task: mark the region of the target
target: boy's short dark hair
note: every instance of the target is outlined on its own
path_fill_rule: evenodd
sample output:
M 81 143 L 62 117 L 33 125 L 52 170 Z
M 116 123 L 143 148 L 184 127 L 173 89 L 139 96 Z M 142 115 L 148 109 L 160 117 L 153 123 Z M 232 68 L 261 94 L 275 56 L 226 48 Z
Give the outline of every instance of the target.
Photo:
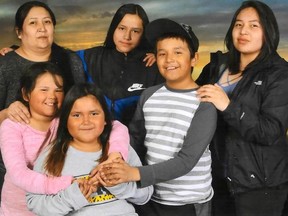
M 199 41 L 198 39 L 192 30 L 191 26 L 190 26 L 186 24 L 181 24 L 169 19 L 163 18 L 161 19 L 157 19 L 148 24 L 147 28 L 146 29 L 146 37 L 151 44 L 155 47 L 157 40 L 163 36 L 167 37 L 172 36 L 178 35 L 186 39 L 193 53 L 197 52 L 199 47 Z

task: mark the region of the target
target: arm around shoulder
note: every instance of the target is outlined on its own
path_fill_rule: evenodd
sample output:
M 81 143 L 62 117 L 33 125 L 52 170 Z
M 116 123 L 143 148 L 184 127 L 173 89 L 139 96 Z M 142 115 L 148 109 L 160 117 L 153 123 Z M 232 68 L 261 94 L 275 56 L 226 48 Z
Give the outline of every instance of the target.
M 23 125 L 10 121 L 12 120 L 7 119 L 1 124 L 0 135 L 0 139 L 2 155 L 5 166 L 8 173 L 12 182 L 19 187 L 26 191 L 38 193 L 55 193 L 71 184 L 72 178 L 73 177 L 67 176 L 56 178 L 50 178 L 45 175 L 32 170 L 28 166 L 26 162 L 25 151 L 22 141 L 22 135 L 21 130 L 27 126 Z
M 123 124 L 116 120 L 114 121 L 113 122 L 113 127 L 110 136 L 109 141 L 109 145 L 110 143 L 108 154 L 112 153 L 113 152 L 120 152 L 124 160 L 127 160 L 128 154 L 128 147 L 130 143 L 129 133 L 128 132 L 128 128 Z

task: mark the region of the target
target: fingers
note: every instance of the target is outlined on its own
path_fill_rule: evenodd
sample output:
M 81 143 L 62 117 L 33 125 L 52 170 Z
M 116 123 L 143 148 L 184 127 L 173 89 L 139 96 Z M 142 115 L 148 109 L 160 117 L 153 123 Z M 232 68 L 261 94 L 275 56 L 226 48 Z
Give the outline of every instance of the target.
M 90 178 L 94 178 L 94 176 L 96 176 L 101 168 L 105 165 L 107 164 L 107 167 L 109 167 L 114 163 L 120 163 L 120 162 L 124 163 L 124 160 L 122 158 L 118 157 L 110 160 L 107 160 L 103 162 L 97 166 L 92 170 L 90 174 Z
M 216 85 L 205 85 L 200 87 L 197 91 L 197 95 L 201 97 L 199 98 L 205 97 L 203 98 L 208 97 L 214 96 L 223 92 L 222 88 L 219 86 L 215 84 Z
M 97 184 L 95 181 L 95 184 L 88 184 L 90 183 L 86 180 L 82 179 L 77 179 L 78 185 L 79 188 L 85 198 L 89 201 L 90 197 L 92 193 L 96 192 L 99 186 L 99 182 L 97 180 Z
M 155 53 L 146 53 L 146 57 L 144 58 L 143 62 L 146 62 L 146 67 L 150 67 L 151 66 L 156 62 L 156 58 L 154 54 Z
M 123 176 L 123 171 L 119 168 L 112 165 L 114 164 L 107 164 L 107 165 L 105 168 L 104 166 L 100 169 L 99 174 L 99 181 L 105 186 L 114 186 L 120 183 L 123 183 L 123 181 L 121 181 L 121 177 Z
M 107 178 L 105 173 L 103 171 L 103 166 L 99 165 L 91 172 L 90 177 L 88 181 L 88 183 L 92 185 L 96 184 L 100 184 L 104 186 L 115 186 L 115 184 L 111 181 L 109 180 L 113 180 L 108 178 Z M 101 177 L 101 173 L 100 175 L 101 171 L 102 172 L 102 176 Z M 105 170 L 108 169 L 110 168 L 105 168 Z M 108 165 L 109 166 L 112 164 Z
M 202 101 L 207 101 L 208 99 L 209 97 L 210 99 L 212 92 L 215 90 L 212 88 L 215 88 L 211 85 L 207 85 L 200 87 L 197 91 L 197 97 Z
M 29 123 L 30 115 L 30 114 L 27 107 L 20 102 L 18 101 L 16 101 L 9 106 L 7 110 L 7 114 L 8 118 L 12 120 L 13 121 L 21 123 L 28 124 Z
M 104 180 L 101 176 L 100 174 L 98 177 L 97 175 L 99 183 L 104 186 L 107 187 L 109 184 L 109 182 L 104 181 Z
M 92 177 L 89 178 L 88 183 L 91 185 L 98 185 L 99 183 L 98 176 L 99 178 L 99 173 L 98 173 Z
M 102 165 L 106 163 L 113 162 L 115 160 L 120 158 L 121 160 L 122 156 L 120 152 L 112 152 L 110 153 L 109 154 L 107 160 L 106 160 L 100 164 L 102 164 Z
M 98 182 L 104 186 L 113 186 L 116 184 L 114 184 L 110 181 L 108 179 L 103 171 L 103 168 L 104 164 L 108 164 L 107 165 L 108 168 L 104 168 L 105 170 L 110 168 L 109 167 L 114 163 L 109 162 L 105 163 L 101 163 L 101 165 L 99 165 L 90 173 L 90 177 L 88 181 L 90 185 L 91 184 L 94 184 L 94 182 Z M 101 174 L 101 169 L 102 171 L 102 177 Z M 115 160 L 118 161 L 118 159 Z
M 98 172 L 101 167 L 101 165 L 96 166 L 93 170 L 92 170 L 90 174 L 90 178 L 93 178 Z
M 3 48 L 0 50 L 0 54 L 3 56 L 6 56 L 4 55 L 11 51 L 13 51 L 13 49 L 11 48 Z
M 156 59 L 150 59 L 152 58 L 148 59 L 145 66 L 148 67 L 152 66 L 156 61 Z
M 87 197 L 87 193 L 89 189 L 87 186 L 86 187 L 84 182 L 78 182 L 78 186 L 83 195 L 87 200 L 86 195 Z
M 123 164 L 125 162 L 121 156 L 121 158 L 119 157 L 112 160 L 113 163 L 122 163 Z
M 6 52 L 5 53 L 5 49 L 1 49 L 0 52 L 1 55 L 4 56 L 5 56 Z
M 209 102 L 213 103 L 216 108 L 221 111 L 224 111 L 228 106 L 230 102 L 230 100 L 228 96 L 225 92 L 219 85 L 215 84 L 213 85 L 205 85 L 200 87 L 197 91 L 197 97 L 203 102 Z
M 15 111 L 17 112 L 9 113 L 8 114 L 8 118 L 15 122 L 18 122 L 24 124 L 28 124 L 29 122 L 29 118 L 27 117 L 27 113 L 19 111 Z
M 122 164 L 120 161 L 115 163 L 114 162 L 112 163 L 107 163 L 102 165 L 100 171 L 99 169 L 100 175 L 102 174 L 105 174 L 110 175 L 114 173 L 119 172 L 119 170 L 123 167 L 121 166 Z
M 110 187 L 115 186 L 121 183 L 120 181 L 119 183 L 119 179 L 116 179 L 111 176 L 107 176 L 103 177 L 100 175 L 99 177 L 99 181 L 102 185 L 106 187 Z
M 116 162 L 105 164 L 103 165 L 99 171 L 100 176 L 103 182 L 104 180 L 105 184 L 106 185 L 114 185 L 131 181 L 136 181 L 140 180 L 140 174 L 138 168 L 134 167 L 132 167 L 124 161 L 121 159 Z

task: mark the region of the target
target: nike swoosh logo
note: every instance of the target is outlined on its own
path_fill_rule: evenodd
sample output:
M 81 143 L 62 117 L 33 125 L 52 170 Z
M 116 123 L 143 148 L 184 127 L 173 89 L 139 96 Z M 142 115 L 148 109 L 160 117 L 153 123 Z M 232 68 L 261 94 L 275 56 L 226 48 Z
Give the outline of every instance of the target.
M 129 92 L 137 91 L 138 90 L 142 90 L 146 88 L 142 88 L 143 84 L 137 83 L 133 83 L 128 89 Z
M 139 90 L 142 90 L 146 88 L 136 87 L 131 86 L 131 87 L 128 88 L 128 91 L 131 92 Z
M 259 86 L 262 85 L 262 81 L 260 80 L 256 82 L 254 82 L 254 84 Z

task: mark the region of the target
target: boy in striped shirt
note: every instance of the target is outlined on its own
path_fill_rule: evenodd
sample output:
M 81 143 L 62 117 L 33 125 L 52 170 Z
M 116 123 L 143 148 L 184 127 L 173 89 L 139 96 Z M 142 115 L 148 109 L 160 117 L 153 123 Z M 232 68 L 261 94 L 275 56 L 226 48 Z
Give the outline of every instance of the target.
M 198 86 L 192 78 L 191 74 L 198 58 L 198 52 L 199 43 L 190 26 L 178 23 L 168 19 L 159 19 L 151 22 L 146 28 L 146 38 L 155 46 L 157 63 L 160 73 L 166 79 L 165 83 L 146 89 L 141 96 L 133 119 L 129 127 L 131 138 L 131 144 L 142 159 L 144 166 L 140 167 L 131 167 L 123 161 L 105 165 L 100 172 L 106 184 L 112 184 L 133 181 L 137 181 L 139 187 L 154 185 L 154 193 L 149 203 L 138 207 L 139 215 L 154 216 L 189 216 L 193 215 L 202 216 L 211 216 L 211 206 L 210 201 L 213 195 L 211 171 L 211 155 L 209 149 L 209 144 L 215 132 L 217 116 L 215 107 L 209 103 L 202 103 L 197 97 L 196 91 Z

